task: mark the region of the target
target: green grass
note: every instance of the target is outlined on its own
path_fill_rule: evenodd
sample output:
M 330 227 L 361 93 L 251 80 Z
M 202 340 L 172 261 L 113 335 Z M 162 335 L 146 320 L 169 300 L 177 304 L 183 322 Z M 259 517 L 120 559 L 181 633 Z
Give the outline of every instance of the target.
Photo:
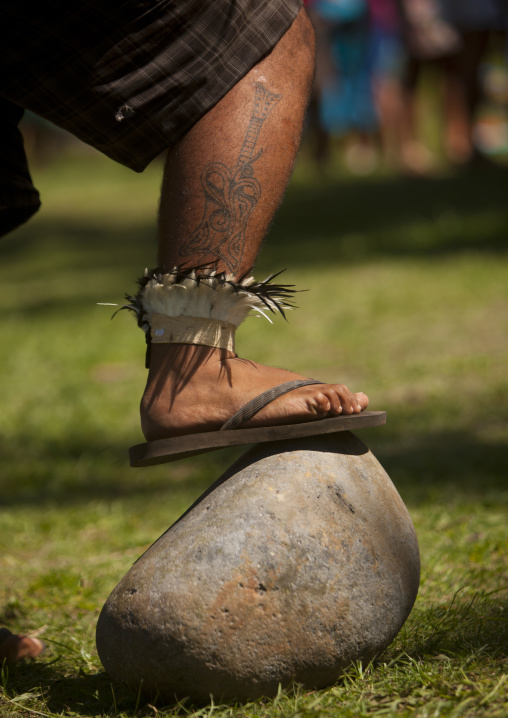
M 311 290 L 298 296 L 299 310 L 275 327 L 252 319 L 238 332 L 240 354 L 333 381 L 338 380 L 369 394 L 372 408 L 388 410 L 387 427 L 363 431 L 362 436 L 389 473 L 413 517 L 422 553 L 421 589 L 412 614 L 394 643 L 372 665 L 355 665 L 330 689 L 307 693 L 297 687 L 273 699 L 240 706 L 151 706 L 108 679 L 95 652 L 94 626 L 105 599 L 133 562 L 242 451 L 220 452 L 170 465 L 138 470 L 128 468 L 126 448 L 142 440 L 136 407 L 145 381 L 143 336 L 125 311 L 110 322 L 112 309 L 96 302 L 120 302 L 145 267 L 154 265 L 156 206 L 161 168 L 155 164 L 141 177 L 92 155 L 54 163 L 33 172 L 45 204 L 38 217 L 0 242 L 0 294 L 2 305 L 0 356 L 1 545 L 0 624 L 24 632 L 40 629 L 49 649 L 38 662 L 3 669 L 0 698 L 1 716 L 184 716 L 382 716 L 508 716 L 507 640 L 508 452 L 508 172 L 502 169 L 418 179 L 376 176 L 358 181 L 333 172 L 326 180 L 303 160 L 259 259 L 258 277 L 287 266 L 287 282 Z

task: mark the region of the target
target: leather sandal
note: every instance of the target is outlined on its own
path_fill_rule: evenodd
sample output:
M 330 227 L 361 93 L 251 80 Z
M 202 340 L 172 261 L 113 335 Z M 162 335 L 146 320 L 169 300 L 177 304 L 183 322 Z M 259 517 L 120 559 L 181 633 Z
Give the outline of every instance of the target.
M 252 311 L 271 320 L 269 314 L 279 313 L 285 317 L 285 312 L 294 308 L 292 300 L 295 291 L 291 285 L 283 285 L 272 282 L 279 275 L 272 275 L 261 282 L 256 282 L 252 276 L 245 276 L 236 281 L 232 277 L 209 268 L 183 269 L 176 267 L 168 273 L 146 270 L 145 275 L 139 282 L 140 288 L 135 296 L 126 296 L 129 303 L 122 308 L 134 311 L 139 325 L 145 332 L 147 344 L 147 368 L 150 360 L 150 347 L 152 343 L 171 343 L 204 345 L 235 352 L 235 330 Z M 290 381 L 264 392 L 247 403 L 218 430 L 156 440 L 134 446 L 129 450 L 131 466 L 138 467 L 163 463 L 226 447 L 335 433 L 342 431 L 378 426 L 386 422 L 386 413 L 382 411 L 365 411 L 360 414 L 339 416 L 282 425 L 248 428 L 241 427 L 259 411 L 280 396 L 299 387 L 324 383 L 311 379 Z

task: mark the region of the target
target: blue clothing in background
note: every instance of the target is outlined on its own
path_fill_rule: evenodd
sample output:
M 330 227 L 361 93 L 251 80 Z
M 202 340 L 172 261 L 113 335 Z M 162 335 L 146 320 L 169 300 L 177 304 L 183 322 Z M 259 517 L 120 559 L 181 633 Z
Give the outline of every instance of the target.
M 321 89 L 320 106 L 320 118 L 323 128 L 333 134 L 340 134 L 355 130 L 370 132 L 376 129 L 378 123 L 372 92 L 369 51 L 370 35 L 370 27 L 367 3 L 363 0 L 319 0 L 313 4 L 313 11 L 324 21 L 333 69 L 333 73 L 328 76 Z

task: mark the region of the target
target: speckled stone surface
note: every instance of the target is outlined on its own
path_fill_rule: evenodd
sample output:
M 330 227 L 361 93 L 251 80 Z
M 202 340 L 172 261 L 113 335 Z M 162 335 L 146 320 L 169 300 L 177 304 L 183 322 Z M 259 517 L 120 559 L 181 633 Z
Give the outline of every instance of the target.
M 354 434 L 344 432 L 330 436 L 257 446 L 245 453 L 133 566 L 111 594 L 100 615 L 97 630 L 97 648 L 104 667 L 111 676 L 152 694 L 157 691 L 167 700 L 188 696 L 197 703 L 223 699 L 248 699 L 276 694 L 280 682 L 284 687 L 294 679 L 307 688 L 320 688 L 333 683 L 353 660 L 373 658 L 393 640 L 411 611 L 419 586 L 419 552 L 415 531 L 405 506 L 382 466 Z

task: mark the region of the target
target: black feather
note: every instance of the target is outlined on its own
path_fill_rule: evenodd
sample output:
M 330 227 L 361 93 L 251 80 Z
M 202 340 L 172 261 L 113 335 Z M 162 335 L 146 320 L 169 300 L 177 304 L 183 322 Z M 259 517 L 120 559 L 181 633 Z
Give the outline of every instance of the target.
M 273 280 L 287 270 L 280 270 L 261 281 L 245 286 L 241 284 L 252 274 L 250 269 L 236 281 L 227 279 L 225 272 L 217 273 L 214 277 L 222 284 L 227 284 L 236 292 L 246 292 L 259 298 L 270 312 L 274 314 L 278 312 L 287 320 L 284 308 L 298 308 L 293 302 L 294 296 L 297 292 L 306 290 L 296 290 L 293 285 L 288 285 L 273 283 Z M 188 267 L 182 266 L 176 267 L 169 272 L 165 272 L 161 267 L 148 271 L 146 275 L 138 279 L 138 292 L 134 295 L 125 294 L 125 298 L 129 303 L 120 308 L 132 311 L 137 315 L 138 325 L 146 331 L 148 324 L 144 318 L 142 301 L 144 288 L 152 280 L 162 284 L 164 274 L 171 274 L 174 278 L 174 283 L 178 284 L 187 279 L 193 279 L 198 284 L 203 280 L 208 278 L 213 265 L 202 265 L 197 267 Z M 195 277 L 190 276 L 195 272 Z

